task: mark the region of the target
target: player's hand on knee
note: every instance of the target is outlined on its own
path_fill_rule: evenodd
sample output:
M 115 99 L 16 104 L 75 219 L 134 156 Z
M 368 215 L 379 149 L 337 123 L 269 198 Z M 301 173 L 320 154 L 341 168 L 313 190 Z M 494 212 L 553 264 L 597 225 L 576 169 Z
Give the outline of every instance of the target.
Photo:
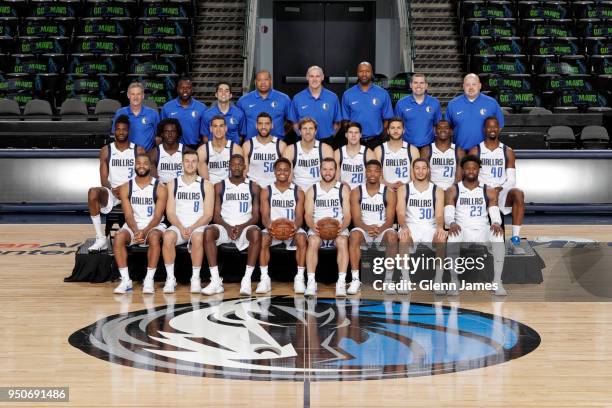
M 448 236 L 448 232 L 441 228 L 438 228 L 436 231 L 434 239 L 435 239 L 439 242 L 445 242 Z
M 313 229 L 315 233 L 319 238 L 320 236 L 320 231 L 318 225 L 315 223 L 314 229 Z
M 398 192 L 397 191 L 402 184 L 401 180 L 396 182 L 389 185 L 389 186 L 394 192 Z
M 491 225 L 491 231 L 497 236 L 502 236 L 503 234 L 503 230 L 501 226 L 499 224 L 495 223 Z
M 399 241 L 411 243 L 412 240 L 410 231 L 409 229 L 405 227 L 401 227 L 398 234 Z
M 369 226 L 368 230 L 367 228 L 368 234 L 369 236 L 373 237 L 377 237 L 379 234 L 379 227 L 377 226 Z
M 461 228 L 457 223 L 453 222 L 449 227 L 449 231 L 448 232 L 450 236 L 455 236 L 459 234 L 461 230 Z

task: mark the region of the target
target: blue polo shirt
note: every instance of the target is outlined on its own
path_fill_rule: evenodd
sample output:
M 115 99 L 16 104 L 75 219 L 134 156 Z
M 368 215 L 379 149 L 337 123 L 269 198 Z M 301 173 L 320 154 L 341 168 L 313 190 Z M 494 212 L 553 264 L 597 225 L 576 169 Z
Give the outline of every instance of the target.
M 244 113 L 246 124 L 244 134 L 247 141 L 258 134 L 256 126 L 257 115 L 262 112 L 266 112 L 270 114 L 272 118 L 273 127 L 271 134 L 281 139 L 284 139 L 284 125 L 285 119 L 289 116 L 289 112 L 291 101 L 287 95 L 281 92 L 271 89 L 268 95 L 264 100 L 257 90 L 251 92 L 244 95 L 238 100 L 237 105 Z
M 159 122 L 159 116 L 157 110 L 148 107 L 143 105 L 140 112 L 137 116 L 133 114 L 129 106 L 123 107 L 116 111 L 113 121 L 111 133 L 112 131 L 114 134 L 115 126 L 115 121 L 118 116 L 123 115 L 127 115 L 130 122 L 129 137 L 129 141 L 134 143 L 142 147 L 147 151 L 151 150 L 155 145 L 156 128 Z
M 180 103 L 180 99 L 176 98 L 163 105 L 161 112 L 161 119 L 174 118 L 178 120 L 181 126 L 182 132 L 182 136 L 180 142 L 187 145 L 197 145 L 200 141 L 200 128 L 203 115 L 206 110 L 206 105 L 192 98 L 189 106 L 183 107 Z
M 435 136 L 434 131 L 434 127 L 442 118 L 441 107 L 439 102 L 436 98 L 426 94 L 422 104 L 418 104 L 412 94 L 411 94 L 400 99 L 397 103 L 395 109 L 395 116 L 402 118 L 404 122 L 404 134 L 403 139 L 419 148 L 433 142 Z
M 498 118 L 500 128 L 504 127 L 504 119 L 503 112 L 496 100 L 486 95 L 481 94 L 472 102 L 463 94 L 456 97 L 449 102 L 446 112 L 446 118 L 453 128 L 454 134 L 454 143 L 467 151 L 484 140 L 484 133 L 483 128 L 486 117 L 493 116 Z
M 316 138 L 320 140 L 325 139 L 334 135 L 334 123 L 339 123 L 342 119 L 342 114 L 339 100 L 336 94 L 324 88 L 323 87 L 318 98 L 314 97 L 308 87 L 294 96 L 289 114 L 289 120 L 295 123 L 299 122 L 303 117 L 312 117 L 317 123 L 317 129 Z
M 393 112 L 391 100 L 387 91 L 377 85 L 371 84 L 367 91 L 363 92 L 358 84 L 346 90 L 342 98 L 342 119 L 360 123 L 362 127 L 362 138 L 365 139 L 372 137 L 379 136 L 383 131 L 383 121 L 393 118 Z
M 245 119 L 244 114 L 241 109 L 232 104 L 231 103 L 227 113 L 223 114 L 219 109 L 217 103 L 208 109 L 204 114 L 200 130 L 200 134 L 210 138 L 210 125 L 213 117 L 220 115 L 224 117 L 226 121 L 227 131 L 226 138 L 231 141 L 240 144 L 240 135 L 245 132 Z

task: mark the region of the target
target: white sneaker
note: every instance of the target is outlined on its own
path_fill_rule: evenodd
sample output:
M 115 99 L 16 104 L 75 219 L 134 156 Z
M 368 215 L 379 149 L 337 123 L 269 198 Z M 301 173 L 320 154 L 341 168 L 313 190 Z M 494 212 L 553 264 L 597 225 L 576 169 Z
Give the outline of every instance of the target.
M 174 278 L 170 278 L 168 279 L 167 279 L 163 288 L 163 293 L 170 294 L 168 293 L 173 293 L 175 292 L 176 284 L 176 279 Z
M 312 280 L 308 280 L 306 288 L 304 294 L 307 296 L 315 296 L 317 292 L 317 284 L 315 280 L 313 278 Z
M 124 294 L 133 290 L 132 283 L 133 282 L 129 279 L 121 279 L 121 281 L 119 285 L 114 289 L 114 293 L 117 294 Z
M 240 290 L 240 295 L 246 296 L 250 296 L 252 291 L 251 286 L 251 281 L 250 277 L 248 277 L 244 276 L 241 281 Z
M 96 238 L 95 242 L 88 248 L 88 252 L 99 252 L 108 248 L 108 242 L 106 238 L 107 237 L 99 237 L 101 238 Z
M 202 289 L 201 286 L 201 279 L 198 277 L 191 279 L 191 286 L 190 293 L 200 293 Z
M 336 289 L 335 296 L 338 297 L 346 297 L 347 293 L 346 288 L 346 286 L 345 282 L 338 281 L 336 284 Z
M 497 289 L 493 291 L 496 296 L 507 296 L 507 292 L 501 283 L 499 283 Z
M 145 279 L 143 282 L 142 294 L 153 294 L 154 292 L 154 283 L 153 279 Z
M 348 295 L 353 295 L 357 294 L 360 290 L 361 283 L 359 279 L 353 279 L 349 285 L 347 292 Z
M 202 289 L 201 293 L 205 295 L 212 295 L 225 292 L 222 283 L 222 279 L 220 278 L 216 279 L 212 278 L 209 284 L 203 289 Z
M 271 291 L 271 280 L 269 276 L 262 277 L 256 288 L 256 293 L 260 294 L 264 293 L 267 293 Z
M 306 290 L 303 276 L 296 276 L 294 279 L 294 292 L 297 294 L 304 294 L 305 290 Z

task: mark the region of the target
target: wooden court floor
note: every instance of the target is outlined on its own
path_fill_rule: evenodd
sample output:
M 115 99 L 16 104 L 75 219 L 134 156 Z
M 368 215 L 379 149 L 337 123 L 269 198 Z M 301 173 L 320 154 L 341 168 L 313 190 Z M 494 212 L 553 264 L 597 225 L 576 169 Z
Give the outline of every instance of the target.
M 0 406 L 141 407 L 191 407 L 195 406 L 268 407 L 368 407 L 372 406 L 459 407 L 612 407 L 612 302 L 543 302 L 517 301 L 493 302 L 489 299 L 459 299 L 460 307 L 504 316 L 530 326 L 541 335 L 541 345 L 530 354 L 502 364 L 460 372 L 430 376 L 383 380 L 324 382 L 311 382 L 306 390 L 304 383 L 287 381 L 255 381 L 192 377 L 132 368 L 94 358 L 71 346 L 67 338 L 76 330 L 124 310 L 139 310 L 146 307 L 138 284 L 128 303 L 112 295 L 113 284 L 65 283 L 61 280 L 73 270 L 74 254 L 0 254 L 0 291 L 2 328 L 0 342 L 4 349 L 0 356 L 0 386 L 64 386 L 70 388 L 70 403 L 0 403 Z M 68 247 L 89 237 L 92 229 L 90 225 L 5 225 L 0 225 L 0 250 L 11 249 L 10 244 L 64 243 Z M 612 226 L 532 226 L 524 227 L 522 235 L 532 239 L 539 235 L 587 237 L 611 242 Z M 180 286 L 172 300 L 178 304 L 193 301 L 186 286 Z M 291 287 L 287 284 L 273 285 L 273 294 L 291 294 Z M 154 305 L 163 305 L 168 301 L 158 289 L 153 299 Z M 226 297 L 236 297 L 238 289 L 235 284 L 226 286 Z M 319 296 L 333 296 L 332 286 L 320 288 Z M 410 300 L 426 302 L 433 300 L 424 295 Z M 70 251 L 60 245 L 47 250 Z M 545 279 L 556 279 L 545 270 Z

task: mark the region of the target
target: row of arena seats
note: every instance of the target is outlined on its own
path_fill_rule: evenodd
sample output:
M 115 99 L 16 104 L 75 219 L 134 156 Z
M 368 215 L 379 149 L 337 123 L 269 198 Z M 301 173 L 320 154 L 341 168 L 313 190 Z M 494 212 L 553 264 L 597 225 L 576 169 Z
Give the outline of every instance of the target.
M 610 138 L 606 129 L 601 126 L 585 126 L 579 133 L 575 134 L 571 127 L 567 126 L 553 126 L 548 129 L 545 135 L 546 146 L 550 149 L 608 149 L 610 142 Z

